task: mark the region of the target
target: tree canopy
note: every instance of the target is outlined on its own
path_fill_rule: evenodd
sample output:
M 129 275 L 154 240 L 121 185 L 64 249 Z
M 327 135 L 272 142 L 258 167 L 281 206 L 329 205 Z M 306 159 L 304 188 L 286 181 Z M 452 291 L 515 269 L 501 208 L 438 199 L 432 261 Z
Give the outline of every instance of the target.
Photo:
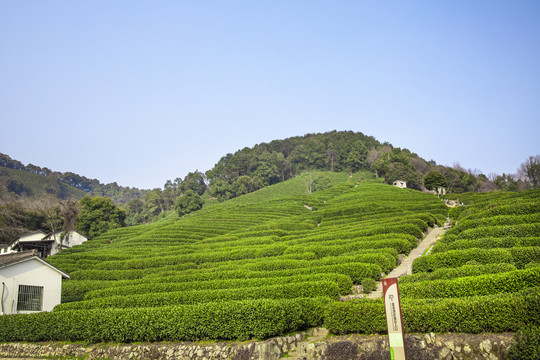
M 448 185 L 448 183 L 444 175 L 437 171 L 430 171 L 424 178 L 424 185 L 426 189 L 430 190 L 434 190 L 440 187 L 442 187 L 446 188 Z
M 201 209 L 204 203 L 199 194 L 192 190 L 187 190 L 184 194 L 177 199 L 174 206 L 179 216 L 182 216 Z
M 76 228 L 83 233 L 92 238 L 113 229 L 125 226 L 126 214 L 124 210 L 114 204 L 111 199 L 104 197 L 93 197 L 85 196 L 80 202 L 80 211 L 76 220 Z
M 536 188 L 540 187 L 540 154 L 535 156 L 531 156 L 522 164 L 520 168 L 519 173 L 526 178 L 532 188 Z

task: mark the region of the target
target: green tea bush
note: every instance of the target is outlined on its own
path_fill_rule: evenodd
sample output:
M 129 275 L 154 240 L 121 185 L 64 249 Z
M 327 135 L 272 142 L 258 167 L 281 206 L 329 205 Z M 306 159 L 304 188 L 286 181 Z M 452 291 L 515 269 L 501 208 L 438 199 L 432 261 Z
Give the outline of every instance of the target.
M 121 280 L 140 279 L 153 272 L 163 271 L 164 269 L 178 271 L 190 269 L 194 269 L 197 265 L 188 263 L 184 264 L 170 265 L 166 267 L 138 269 L 116 270 L 79 270 L 71 272 L 70 275 L 72 279 L 81 280 L 110 280 Z
M 495 274 L 490 274 L 457 278 L 448 280 L 431 280 L 422 282 L 406 283 L 400 286 L 400 291 L 403 298 L 448 298 L 495 294 L 509 292 L 513 292 L 532 287 L 540 286 L 540 268 L 532 268 L 534 269 L 519 270 Z
M 99 289 L 101 289 L 113 286 L 120 286 L 129 284 L 133 283 L 130 281 L 108 281 L 86 280 L 75 280 L 72 279 L 68 280 L 64 280 L 62 283 L 62 296 L 84 296 L 87 292 Z
M 511 254 L 514 259 L 514 262 L 517 268 L 524 268 L 528 263 L 540 261 L 540 246 L 532 246 L 530 247 L 518 247 L 509 249 Z
M 462 239 L 475 239 L 489 237 L 525 237 L 538 236 L 540 233 L 540 223 L 534 223 L 530 224 L 508 225 L 483 227 L 465 230 L 458 235 Z
M 518 330 L 524 325 L 540 325 L 540 314 L 537 307 L 540 302 L 540 288 L 534 288 L 516 293 L 459 298 L 439 299 L 435 301 L 417 300 L 402 301 L 403 322 L 405 331 L 410 333 L 443 332 L 459 332 L 470 333 L 491 332 L 497 333 Z M 324 325 L 334 334 L 360 333 L 364 334 L 379 333 L 386 333 L 386 318 L 382 299 L 367 301 L 362 299 L 345 302 L 333 302 L 328 305 L 325 317 Z
M 190 305 L 207 302 L 240 300 L 269 298 L 270 299 L 286 299 L 304 297 L 327 297 L 335 299 L 339 298 L 339 288 L 334 282 L 322 281 L 317 282 L 295 283 L 279 285 L 273 285 L 257 287 L 250 287 L 230 289 L 200 290 L 170 292 L 127 295 L 119 295 L 63 304 L 55 307 L 54 311 L 64 311 L 77 309 L 116 308 L 133 308 L 158 307 L 176 305 Z
M 249 271 L 244 269 L 238 270 L 234 270 L 203 272 L 189 272 L 185 271 L 179 274 L 178 272 L 168 272 L 151 274 L 146 276 L 142 281 L 162 281 L 167 282 L 206 281 L 211 280 L 226 279 L 275 277 L 279 277 L 310 274 L 314 275 L 328 273 L 336 273 L 346 275 L 352 280 L 354 284 L 360 284 L 362 279 L 368 277 L 378 280 L 380 279 L 382 270 L 380 266 L 374 264 L 356 263 L 347 263 L 331 265 L 271 271 Z
M 362 283 L 363 293 L 368 294 L 375 290 L 376 290 L 377 286 L 376 281 L 370 278 L 366 278 L 362 280 Z
M 537 199 L 532 201 L 528 199 L 520 200 L 516 198 L 515 199 L 505 200 L 511 204 L 505 204 L 497 206 L 491 205 L 488 209 L 481 211 L 475 211 L 474 207 L 469 211 L 472 211 L 472 214 L 467 216 L 462 216 L 461 221 L 469 220 L 479 218 L 487 218 L 496 216 L 507 215 L 527 215 L 531 214 L 540 213 L 540 204 Z M 517 193 L 516 196 L 520 196 Z
M 513 271 L 517 269 L 513 264 L 503 263 L 497 263 L 495 264 L 465 265 L 455 268 L 441 268 L 437 269 L 432 272 L 422 272 L 400 277 L 398 282 L 401 284 L 406 284 L 416 282 L 432 280 L 451 279 L 469 276 L 475 276 L 487 274 L 492 274 L 504 272 Z
M 92 343 L 103 342 L 120 342 L 193 341 L 210 339 L 233 340 L 247 340 L 253 338 L 266 338 L 321 325 L 325 307 L 331 300 L 327 298 L 317 298 L 305 299 L 300 298 L 287 300 L 264 299 L 200 304 L 188 306 L 173 306 L 158 308 L 106 309 L 47 312 L 21 315 L 6 315 L 0 317 L 0 342 L 15 341 L 83 341 Z
M 473 249 L 457 250 L 453 250 L 441 253 L 432 254 L 415 259 L 413 263 L 413 273 L 422 272 L 428 272 L 440 268 L 457 267 L 465 265 L 469 261 L 473 260 L 480 264 L 501 263 L 514 263 L 514 259 L 511 252 L 506 249 L 485 249 L 471 248 Z
M 437 246 L 433 248 L 432 253 L 442 252 L 450 250 L 457 250 L 473 248 L 506 248 L 528 246 L 540 246 L 540 237 L 505 237 L 501 238 L 482 238 L 471 240 L 472 239 L 457 240 L 451 243 L 438 246 L 442 244 L 437 244 Z
M 540 213 L 532 213 L 534 214 L 520 215 L 503 215 L 487 217 L 479 218 L 475 218 L 464 220 L 459 222 L 459 229 L 462 230 L 473 229 L 473 228 L 494 226 L 509 225 L 518 225 L 536 223 L 540 223 Z
M 148 283 L 141 283 L 122 286 L 119 284 L 86 293 L 85 299 L 90 299 L 121 295 L 124 296 L 128 295 L 186 291 L 201 290 L 232 289 L 250 287 L 258 287 L 278 285 L 293 283 L 302 283 L 311 282 L 315 280 L 312 275 L 295 275 L 284 277 L 272 277 L 250 278 L 230 279 L 203 281 L 171 282 L 160 281 L 159 279 Z M 330 273 L 317 275 L 316 281 L 324 281 L 335 282 L 338 286 L 340 294 L 344 295 L 350 293 L 352 286 L 352 281 L 347 275 Z
M 520 360 L 524 359 L 535 360 L 540 360 L 540 326 L 532 326 L 521 329 L 517 332 L 515 337 L 514 342 L 509 350 L 508 359 L 511 360 Z
M 324 318 L 324 326 L 333 334 L 339 335 L 353 333 L 371 334 L 376 333 L 383 333 L 387 332 L 386 318 L 382 299 L 372 300 L 360 299 L 362 300 L 354 300 L 346 302 L 333 302 L 328 305 Z

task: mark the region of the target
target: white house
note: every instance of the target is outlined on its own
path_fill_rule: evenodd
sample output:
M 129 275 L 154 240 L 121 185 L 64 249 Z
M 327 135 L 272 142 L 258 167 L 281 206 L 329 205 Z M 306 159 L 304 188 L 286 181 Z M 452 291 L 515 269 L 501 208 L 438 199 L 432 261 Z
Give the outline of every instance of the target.
M 37 250 L 0 255 L 0 296 L 1 314 L 33 313 L 43 311 L 50 311 L 61 302 L 61 292 L 62 278 L 69 279 L 69 275 L 40 258 Z
M 1 245 L 0 254 L 7 254 L 17 252 L 19 248 L 19 242 L 22 241 L 25 243 L 30 243 L 40 241 L 47 235 L 43 232 L 38 230 L 30 233 L 25 234 L 21 236 L 17 239 L 8 244 Z
M 58 232 L 47 234 L 41 231 L 31 232 L 20 237 L 15 241 L 2 247 L 0 253 L 5 254 L 13 252 L 20 252 L 30 250 L 38 250 L 42 258 L 46 258 L 57 253 L 62 249 L 69 248 L 76 245 L 79 245 L 88 240 L 86 237 L 75 231 L 68 231 L 62 238 L 62 232 Z
M 405 181 L 399 180 L 397 180 L 393 182 L 393 186 L 395 186 L 401 188 L 405 188 L 407 187 L 407 183 Z

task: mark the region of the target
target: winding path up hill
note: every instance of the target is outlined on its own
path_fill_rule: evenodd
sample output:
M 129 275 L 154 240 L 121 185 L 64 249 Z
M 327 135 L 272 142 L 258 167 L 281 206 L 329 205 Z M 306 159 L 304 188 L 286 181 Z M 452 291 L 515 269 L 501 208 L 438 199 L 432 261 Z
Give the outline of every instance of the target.
M 393 269 L 387 277 L 398 277 L 409 274 L 412 274 L 412 264 L 415 259 L 421 256 L 427 250 L 437 241 L 438 237 L 444 233 L 446 226 L 442 228 L 440 227 L 434 227 L 427 235 L 417 247 L 413 249 L 407 257 L 402 261 L 400 265 Z M 377 289 L 368 295 L 367 298 L 373 299 L 382 297 L 382 282 L 377 282 Z

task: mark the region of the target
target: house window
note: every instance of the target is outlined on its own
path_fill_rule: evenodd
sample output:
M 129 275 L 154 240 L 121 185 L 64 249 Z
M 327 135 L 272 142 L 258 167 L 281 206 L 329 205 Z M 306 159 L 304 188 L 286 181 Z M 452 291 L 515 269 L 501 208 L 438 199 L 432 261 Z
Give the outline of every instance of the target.
M 17 311 L 41 311 L 42 309 L 43 291 L 43 287 L 41 286 L 19 285 L 19 289 L 17 305 Z

